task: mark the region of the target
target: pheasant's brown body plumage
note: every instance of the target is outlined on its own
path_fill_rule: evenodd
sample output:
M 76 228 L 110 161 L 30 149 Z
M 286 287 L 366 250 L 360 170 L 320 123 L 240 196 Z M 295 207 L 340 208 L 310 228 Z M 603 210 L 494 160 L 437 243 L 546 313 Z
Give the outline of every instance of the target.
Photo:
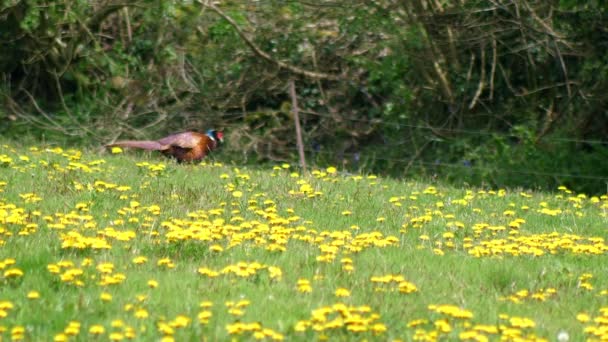
M 135 140 L 119 141 L 105 146 L 110 147 L 116 147 L 137 148 L 146 150 L 159 151 L 168 157 L 174 158 L 179 162 L 189 162 L 198 161 L 202 159 L 210 152 L 218 148 L 223 140 L 223 133 L 215 130 L 210 130 L 206 134 L 190 131 L 173 134 L 158 140 Z

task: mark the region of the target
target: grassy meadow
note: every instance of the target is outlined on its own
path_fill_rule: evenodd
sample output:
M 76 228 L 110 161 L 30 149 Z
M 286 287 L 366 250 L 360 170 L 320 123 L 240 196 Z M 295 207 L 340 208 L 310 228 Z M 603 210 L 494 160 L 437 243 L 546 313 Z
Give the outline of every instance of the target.
M 238 168 L 209 160 L 197 165 L 179 165 L 158 155 L 133 153 L 103 154 L 50 147 L 19 147 L 5 144 L 0 147 L 0 340 L 38 341 L 145 341 L 242 340 L 309 341 L 313 340 L 452 341 L 575 341 L 608 339 L 608 246 L 605 240 L 608 230 L 608 196 L 594 197 L 574 193 L 562 186 L 549 194 L 527 190 L 463 188 L 362 175 L 345 175 L 331 167 L 303 174 L 286 164 L 267 169 Z

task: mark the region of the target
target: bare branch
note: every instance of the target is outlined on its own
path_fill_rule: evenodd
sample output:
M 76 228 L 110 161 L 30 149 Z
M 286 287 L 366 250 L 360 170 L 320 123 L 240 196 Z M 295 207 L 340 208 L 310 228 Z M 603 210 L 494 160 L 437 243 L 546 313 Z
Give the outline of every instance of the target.
M 124 8 L 131 6 L 139 6 L 136 4 L 123 3 L 119 4 L 113 4 L 105 6 L 100 10 L 93 14 L 86 22 L 87 27 L 94 32 L 98 30 L 102 22 L 108 17 L 114 13 Z
M 485 84 L 485 47 L 483 46 L 481 47 L 480 74 L 480 78 L 477 91 L 476 92 L 468 108 L 473 109 L 479 99 L 480 96 L 484 88 Z
M 343 79 L 345 75 L 337 75 L 306 70 L 286 63 L 278 60 L 262 50 L 251 40 L 233 19 L 213 4 L 209 2 L 198 0 L 200 4 L 209 8 L 215 12 L 228 22 L 235 30 L 238 34 L 253 51 L 257 55 L 270 63 L 274 64 L 280 68 L 285 69 L 297 75 L 315 79 L 338 80 Z
M 572 93 L 566 65 L 561 52 L 557 43 L 554 39 L 553 41 L 555 48 L 556 52 L 559 59 L 563 74 L 564 74 L 564 78 L 568 95 L 568 97 L 572 97 Z
M 493 99 L 494 87 L 495 74 L 497 62 L 497 44 L 496 39 L 492 39 L 492 52 L 493 52 L 491 69 L 490 80 L 490 92 L 489 99 L 491 100 Z

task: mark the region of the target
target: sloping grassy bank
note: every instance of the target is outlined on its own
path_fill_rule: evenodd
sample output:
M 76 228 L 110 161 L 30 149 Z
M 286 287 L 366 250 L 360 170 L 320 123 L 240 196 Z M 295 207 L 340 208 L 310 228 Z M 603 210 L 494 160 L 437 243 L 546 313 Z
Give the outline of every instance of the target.
M 84 154 L 80 151 L 41 147 L 17 148 L 5 144 L 0 149 L 0 335 L 5 339 L 46 340 L 224 340 L 231 336 L 241 339 L 293 340 L 351 339 L 392 340 L 555 340 L 559 334 L 573 341 L 608 337 L 608 247 L 604 239 L 608 226 L 608 196 L 590 197 L 561 188 L 554 193 L 481 189 L 458 189 L 440 185 L 382 179 L 369 175 L 342 175 L 332 167 L 303 175 L 284 164 L 268 170 L 241 169 L 209 161 L 198 165 L 178 165 L 155 156 Z

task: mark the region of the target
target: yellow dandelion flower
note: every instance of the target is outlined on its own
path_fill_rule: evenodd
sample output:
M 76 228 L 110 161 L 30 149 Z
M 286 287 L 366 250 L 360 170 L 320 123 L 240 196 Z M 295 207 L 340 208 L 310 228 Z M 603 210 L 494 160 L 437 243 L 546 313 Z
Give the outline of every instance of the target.
M 269 275 L 271 279 L 280 280 L 282 276 L 282 271 L 280 268 L 273 266 L 269 266 L 268 269 Z
M 22 326 L 14 326 L 11 330 L 11 340 L 14 341 L 23 340 L 24 338 L 25 328 Z
M 440 332 L 446 334 L 452 331 L 452 328 L 447 319 L 442 319 L 434 322 L 435 328 Z
M 171 323 L 173 327 L 179 328 L 183 328 L 188 326 L 190 324 L 191 320 L 188 316 L 182 315 L 178 315 Z
M 172 268 L 175 267 L 174 263 L 168 258 L 163 258 L 159 260 L 158 259 L 157 265 L 160 266 L 164 266 L 168 268 Z
M 213 302 L 209 301 L 203 301 L 198 305 L 202 308 L 209 308 L 213 306 Z
M 218 252 L 218 253 L 223 251 L 224 250 L 223 247 L 217 244 L 215 244 L 211 246 L 210 245 L 209 250 L 213 252 Z
M 105 333 L 105 329 L 104 326 L 98 324 L 96 325 L 92 325 L 89 329 L 89 334 L 94 335 L 100 335 Z
M 55 335 L 53 339 L 54 342 L 67 342 L 69 339 L 68 335 L 67 335 L 63 333 L 58 333 L 60 334 Z
M 4 277 L 7 278 L 17 278 L 23 276 L 24 272 L 17 268 L 13 268 L 6 270 L 4 273 Z
M 124 322 L 122 320 L 118 319 L 111 321 L 111 326 L 114 328 L 120 328 L 124 326 Z
M 135 312 L 134 316 L 139 319 L 145 319 L 149 317 L 147 310 L 143 309 L 139 309 Z
M 210 311 L 204 310 L 206 311 L 201 311 L 197 316 L 197 318 L 200 324 L 207 324 L 212 316 L 212 312 Z
M 71 321 L 68 325 L 69 326 L 64 329 L 64 333 L 69 336 L 75 336 L 79 334 L 80 332 L 80 326 L 81 326 L 80 322 L 75 321 Z
M 584 313 L 580 313 L 576 315 L 576 319 L 580 322 L 585 323 L 590 321 L 591 319 L 591 318 L 588 314 Z
M 28 291 L 27 298 L 30 299 L 39 299 L 40 297 L 40 293 L 37 291 L 30 291 L 29 293 Z
M 408 294 L 411 293 L 416 292 L 418 291 L 417 287 L 413 284 L 407 281 L 401 281 L 398 286 L 399 288 L 399 292 Z
M 425 319 L 415 319 L 417 320 L 413 320 L 407 323 L 407 327 L 411 327 L 409 328 L 415 327 L 429 323 L 429 321 Z
M 133 258 L 132 262 L 136 264 L 143 264 L 147 262 L 149 260 L 144 256 L 140 256 Z
M 340 297 L 348 297 L 352 294 L 351 293 L 348 289 L 344 288 L 339 288 L 334 292 L 335 296 Z
M 228 310 L 228 313 L 234 316 L 243 316 L 245 313 L 246 312 L 238 308 L 233 307 Z
M 120 341 L 124 339 L 125 338 L 124 334 L 118 332 L 114 332 L 109 335 L 109 339 L 112 341 Z
M 512 317 L 509 319 L 509 323 L 514 327 L 522 329 L 525 328 L 532 328 L 536 325 L 534 321 L 528 318 L 522 317 Z
M 372 325 L 371 329 L 375 334 L 379 334 L 383 333 L 387 331 L 387 326 L 381 323 L 377 323 L 373 325 Z
M 14 305 L 9 301 L 0 301 L 0 310 L 4 310 L 4 311 L 13 309 L 14 307 Z

